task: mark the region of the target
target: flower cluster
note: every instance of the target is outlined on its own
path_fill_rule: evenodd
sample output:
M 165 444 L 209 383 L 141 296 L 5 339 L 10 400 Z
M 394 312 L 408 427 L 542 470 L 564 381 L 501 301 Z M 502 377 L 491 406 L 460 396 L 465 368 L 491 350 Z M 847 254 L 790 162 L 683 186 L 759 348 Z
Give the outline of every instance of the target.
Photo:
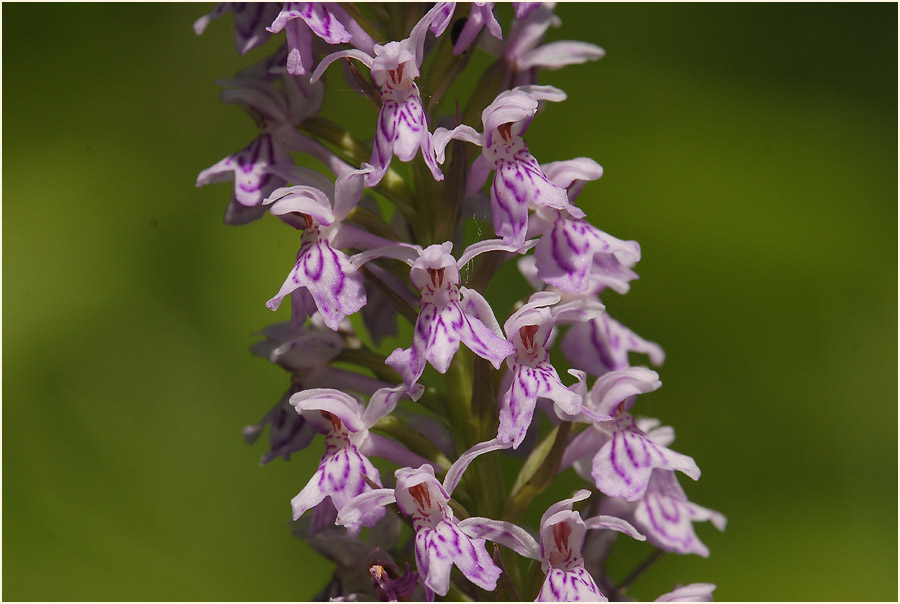
M 656 371 L 632 363 L 633 355 L 646 355 L 655 367 L 664 362 L 663 350 L 610 317 L 601 300 L 608 292 L 627 294 L 641 254 L 639 243 L 616 238 L 591 224 L 576 201 L 587 183 L 602 177 L 602 166 L 585 156 L 542 163 L 526 143 L 528 128 L 547 103 L 565 102 L 563 90 L 538 83 L 540 72 L 599 59 L 605 52 L 595 45 L 572 41 L 542 42 L 548 28 L 561 25 L 552 3 L 444 4 L 221 4 L 193 25 L 198 35 L 223 14 L 232 13 L 236 49 L 242 54 L 266 44 L 269 55 L 222 83 L 222 102 L 237 104 L 258 124 L 258 137 L 198 175 L 197 185 L 234 181 L 224 222 L 243 225 L 269 214 L 296 231 L 298 250 L 292 266 L 285 260 L 286 279 L 265 305 L 274 312 L 290 297 L 290 320 L 266 328 L 252 351 L 287 370 L 290 386 L 280 401 L 244 435 L 252 443 L 268 426 L 269 442 L 262 464 L 324 443 L 317 471 L 301 480 L 291 506 L 298 534 L 338 566 L 322 596 L 337 599 L 483 599 L 495 589 L 500 600 L 601 601 L 623 597 L 626 585 L 617 585 L 601 570 L 616 535 L 647 542 L 659 551 L 708 556 L 692 525 L 705 519 L 724 530 L 724 516 L 687 500 L 676 473 L 698 480 L 701 471 L 691 457 L 670 449 L 675 432 L 654 419 L 633 415 L 638 397 L 662 386 Z M 373 103 L 372 128 L 358 136 L 320 113 L 326 105 L 326 83 L 339 81 Z M 533 292 L 511 309 L 492 305 L 483 293 L 500 267 L 510 260 Z M 548 508 L 535 528 L 520 524 L 535 498 L 571 467 L 588 486 Z M 660 597 L 664 601 L 710 599 L 714 585 L 693 583 Z M 476 51 L 494 58 L 467 96 L 463 74 Z M 520 468 L 512 488 L 504 490 L 500 456 Z M 488 237 L 473 239 L 466 223 L 475 219 Z M 380 349 L 384 338 L 398 338 L 402 345 L 390 352 Z M 515 556 L 535 561 L 526 574 Z M 560 373 L 561 354 L 572 369 Z M 266 43 L 284 31 L 284 41 Z

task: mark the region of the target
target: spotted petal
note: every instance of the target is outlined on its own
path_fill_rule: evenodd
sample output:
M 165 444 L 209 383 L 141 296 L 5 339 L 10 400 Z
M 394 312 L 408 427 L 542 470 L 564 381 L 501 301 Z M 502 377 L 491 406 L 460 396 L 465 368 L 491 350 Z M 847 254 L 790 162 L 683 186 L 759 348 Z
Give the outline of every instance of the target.
M 298 519 L 304 512 L 323 501 L 326 497 L 330 497 L 336 510 L 340 512 L 344 505 L 356 496 L 373 489 L 367 483 L 366 478 L 381 487 L 380 474 L 367 458 L 360 454 L 353 444 L 341 447 L 328 446 L 316 472 L 305 487 L 291 501 L 294 521 Z M 370 511 L 361 518 L 360 523 L 364 526 L 373 526 L 385 513 L 384 508 L 377 508 Z
M 572 326 L 563 338 L 561 346 L 563 353 L 572 365 L 597 377 L 611 371 L 625 369 L 630 366 L 629 351 L 648 355 L 652 364 L 659 367 L 665 359 L 665 353 L 658 344 L 644 339 L 605 313 L 604 315 L 592 320 Z
M 596 602 L 607 602 L 608 600 L 602 593 L 589 573 L 583 566 L 578 566 L 570 571 L 554 568 L 548 573 L 536 600 L 540 602 L 575 602 L 579 601 Z
M 261 217 L 265 211 L 258 207 L 276 189 L 285 185 L 287 181 L 274 173 L 273 166 L 280 164 L 289 166 L 293 161 L 288 153 L 277 144 L 269 134 L 264 134 L 253 140 L 247 147 L 223 159 L 198 175 L 196 184 L 198 187 L 217 182 L 234 181 L 234 189 L 230 207 L 231 219 L 225 221 L 230 224 L 240 224 Z
M 269 309 L 276 310 L 285 296 L 301 287 L 306 288 L 313 298 L 317 308 L 329 328 L 336 331 L 344 318 L 360 310 L 366 304 L 366 299 L 362 275 L 351 267 L 348 257 L 341 251 L 332 249 L 327 240 L 309 240 L 304 243 L 298 253 L 295 265 L 278 293 L 265 304 Z
M 464 576 L 477 586 L 489 591 L 494 590 L 501 571 L 494 563 L 485 548 L 485 539 L 471 539 L 458 527 L 448 520 L 440 520 L 433 529 L 422 529 L 416 533 L 416 562 L 425 587 L 442 596 L 446 595 L 449 589 L 450 573 L 453 563 L 457 566 Z
M 679 470 L 695 480 L 699 479 L 700 471 L 693 459 L 656 444 L 633 425 L 624 425 L 614 429 L 611 439 L 602 446 L 595 456 L 592 463 L 592 476 L 598 489 L 608 496 L 633 501 L 640 499 L 647 489 L 651 474 L 655 470 Z
M 634 524 L 646 535 L 649 542 L 664 550 L 684 554 L 696 554 L 703 557 L 709 557 L 709 548 L 697 538 L 693 528 L 693 522 L 711 521 L 718 530 L 724 530 L 727 522 L 725 517 L 721 514 L 688 501 L 673 472 L 655 472 L 651 486 L 634 510 Z
M 407 349 L 398 348 L 387 358 L 386 363 L 400 373 L 406 383 L 411 385 L 422 375 L 426 360 L 441 373 L 445 373 L 462 340 L 474 353 L 492 362 L 498 368 L 504 358 L 513 352 L 511 344 L 498 336 L 478 319 L 463 313 L 458 303 L 452 302 L 442 307 L 429 303 L 423 305 L 416 322 L 412 346 Z
M 640 258 L 640 248 L 637 242 L 620 240 L 605 233 L 583 220 L 573 220 L 560 212 L 550 231 L 542 237 L 535 250 L 539 278 L 547 283 L 567 292 L 581 292 L 587 290 L 591 271 L 596 258 L 602 269 L 615 279 L 618 286 L 613 288 L 622 293 L 627 292 L 628 282 L 636 276 L 630 269 Z
M 510 388 L 502 396 L 500 409 L 498 437 L 504 440 L 513 442 L 513 447 L 517 448 L 523 440 L 532 421 L 534 410 L 539 397 L 550 398 L 556 406 L 568 414 L 577 414 L 581 408 L 581 397 L 563 385 L 554 367 L 548 361 L 532 367 L 516 364 Z
M 412 93 L 400 101 L 391 97 L 384 97 L 376 128 L 375 137 L 370 163 L 374 169 L 367 177 L 367 186 L 372 187 L 376 186 L 386 174 L 394 153 L 403 162 L 411 162 L 419 148 L 435 180 L 443 180 L 443 176 L 437 164 L 431 138 L 418 88 L 412 84 Z
M 568 206 L 568 198 L 565 191 L 549 181 L 543 173 L 538 162 L 523 144 L 523 148 L 510 157 L 499 157 L 495 163 L 496 171 L 491 189 L 491 198 L 494 229 L 497 235 L 510 245 L 520 245 L 524 243 L 528 222 L 528 205 L 543 205 L 561 209 Z

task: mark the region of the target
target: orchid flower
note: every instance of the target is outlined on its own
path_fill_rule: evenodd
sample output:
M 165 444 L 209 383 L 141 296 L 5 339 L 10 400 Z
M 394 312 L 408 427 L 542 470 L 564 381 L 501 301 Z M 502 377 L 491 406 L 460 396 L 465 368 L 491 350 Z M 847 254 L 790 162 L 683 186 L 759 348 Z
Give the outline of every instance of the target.
M 630 268 L 640 260 L 640 247 L 636 241 L 622 241 L 598 229 L 584 220 L 584 212 L 573 205 L 563 208 L 538 207 L 531 217 L 528 226 L 528 237 L 541 237 L 534 254 L 540 280 L 568 293 L 588 291 L 594 275 L 601 275 L 604 284 L 623 294 L 628 291 L 629 282 L 637 276 Z M 572 160 L 551 163 L 541 166 L 547 177 L 553 184 L 566 190 L 569 201 L 573 202 L 587 181 L 599 179 L 603 172 L 602 167 L 590 158 L 577 158 Z
M 662 364 L 665 358 L 664 350 L 657 344 L 642 338 L 606 314 L 584 323 L 572 325 L 562 340 L 561 347 L 564 354 L 573 366 L 595 376 L 600 376 L 608 372 L 627 369 L 630 365 L 628 356 L 630 351 L 648 355 L 652 364 L 658 366 Z
M 530 297 L 529 301 L 506 321 L 503 329 L 516 351 L 506 360 L 509 370 L 501 398 L 498 438 L 505 441 L 512 441 L 515 449 L 521 444 L 530 425 L 538 398 L 551 399 L 559 417 L 568 419 L 582 412 L 582 396 L 563 385 L 556 370 L 549 360 L 549 342 L 553 326 L 560 317 L 573 310 L 572 305 L 557 305 L 561 296 L 548 292 L 537 292 Z M 603 312 L 603 306 L 598 302 L 592 310 L 577 309 L 577 314 L 569 320 L 587 320 Z
M 704 557 L 709 557 L 709 548 L 696 536 L 693 526 L 694 522 L 710 521 L 720 532 L 726 529 L 727 519 L 720 513 L 693 503 L 688 500 L 673 471 L 669 470 L 654 470 L 645 493 L 638 501 L 632 502 L 611 498 L 604 500 L 600 507 L 606 512 L 628 518 L 647 536 L 648 542 L 663 550 L 683 554 L 694 554 Z
M 368 431 L 377 421 L 392 411 L 401 398 L 408 396 L 416 400 L 421 395 L 423 388 L 410 389 L 403 385 L 391 388 L 383 388 L 374 393 L 365 409 L 358 400 L 343 392 L 332 389 L 313 388 L 296 393 L 290 399 L 290 404 L 321 433 L 325 434 L 325 451 L 316 472 L 305 487 L 291 501 L 294 520 L 329 496 L 336 511 L 340 512 L 344 505 L 354 497 L 370 490 L 369 481 L 381 486 L 379 473 L 369 460 L 369 456 L 381 456 L 401 465 L 409 463 L 430 463 L 394 442 Z M 385 513 L 380 509 L 367 514 L 360 522 L 365 526 L 372 526 Z
M 244 428 L 243 436 L 250 445 L 257 440 L 265 427 L 269 426 L 269 447 L 262 457 L 259 465 L 265 465 L 279 456 L 288 461 L 292 453 L 305 449 L 311 442 L 316 432 L 314 427 L 295 411 L 289 401 L 291 395 L 305 388 L 319 387 L 342 388 L 369 395 L 388 384 L 361 374 L 332 366 L 331 362 L 344 347 L 341 336 L 326 328 L 319 317 L 310 328 L 305 326 L 293 330 L 288 323 L 279 323 L 263 329 L 260 334 L 266 337 L 251 347 L 251 352 L 280 366 L 291 374 L 291 386 L 278 403 L 257 423 Z
M 553 13 L 555 2 L 529 3 L 527 8 L 516 7 L 517 18 L 506 41 L 498 53 L 512 75 L 512 86 L 530 85 L 535 84 L 538 69 L 556 70 L 566 66 L 600 59 L 605 55 L 605 51 L 596 45 L 584 42 L 565 40 L 540 45 L 545 33 L 550 26 L 557 27 L 562 23 Z
M 337 523 L 354 530 L 390 503 L 396 502 L 402 513 L 412 518 L 415 534 L 415 550 L 418 572 L 427 590 L 441 596 L 446 595 L 449 589 L 451 567 L 455 564 L 466 578 L 476 585 L 488 591 L 494 590 L 501 571 L 494 563 L 485 548 L 484 539 L 470 537 L 461 530 L 449 504 L 450 497 L 461 479 L 464 471 L 477 456 L 500 449 L 508 448 L 509 444 L 495 439 L 475 445 L 460 456 L 449 469 L 442 483 L 437 480 L 432 466 L 424 465 L 417 468 L 401 468 L 396 471 L 397 484 L 395 489 L 376 489 L 359 495 L 345 505 L 338 514 Z
M 287 58 L 287 72 L 293 75 L 303 75 L 311 71 L 313 62 L 312 35 L 314 34 L 327 43 L 334 45 L 349 42 L 363 51 L 371 52 L 374 43 L 370 36 L 346 12 L 338 3 L 302 2 L 287 2 L 267 30 L 273 34 L 285 30 L 289 52 Z
M 371 173 L 371 167 L 364 164 L 363 168 L 342 174 L 334 184 L 334 207 L 321 189 L 302 185 L 275 190 L 265 203 L 271 205 L 271 212 L 296 228 L 304 230 L 295 265 L 277 294 L 265 304 L 270 309 L 276 311 L 285 295 L 292 294 L 294 325 L 299 324 L 312 312 L 309 297 L 329 328 L 336 330 L 343 319 L 361 309 L 366 303 L 363 277 L 350 262 L 348 256 L 339 250 L 343 247 L 377 247 L 388 242 L 342 222 L 357 203 L 362 191 L 364 175 Z
M 324 178 L 310 170 L 295 167 L 290 151 L 302 152 L 322 161 L 337 175 L 352 169 L 334 154 L 319 143 L 297 132 L 296 125 L 319 111 L 324 94 L 324 87 L 289 75 L 281 68 L 282 89 L 275 88 L 269 81 L 270 73 L 253 65 L 238 77 L 219 81 L 218 84 L 226 88 L 221 95 L 223 103 L 239 105 L 252 117 L 260 129 L 260 134 L 245 148 L 221 160 L 198 175 L 197 186 L 234 180 L 234 192 L 225 216 L 226 224 L 244 224 L 260 218 L 265 212 L 262 202 L 277 189 L 286 185 L 288 181 L 304 185 L 317 186 Z M 269 61 L 264 61 L 262 67 L 268 65 Z
M 377 121 L 374 144 L 370 162 L 374 169 L 367 177 L 367 186 L 375 187 L 386 174 L 394 154 L 403 162 L 411 162 L 420 148 L 424 160 L 436 181 L 444 180 L 435 158 L 432 140 L 419 90 L 414 81 L 420 75 L 419 71 L 424 53 L 424 41 L 429 25 L 442 9 L 438 4 L 422 18 L 411 31 L 410 37 L 401 41 L 373 45 L 374 56 L 360 50 L 346 50 L 333 53 L 325 57 L 315 69 L 311 81 L 318 81 L 332 62 L 341 58 L 355 58 L 368 67 L 376 86 L 380 89 L 382 105 Z
M 609 372 L 598 378 L 589 393 L 584 386 L 584 372 L 569 370 L 579 378 L 580 390 L 584 395 L 584 407 L 591 411 L 593 423 L 572 440 L 561 459 L 560 471 L 574 464 L 578 473 L 591 479 L 599 490 L 608 496 L 634 501 L 642 497 L 654 470 L 679 470 L 695 480 L 699 479 L 700 471 L 693 459 L 670 450 L 663 443 L 673 434 L 671 429 L 646 420 L 636 420 L 628 413 L 637 395 L 655 390 L 661 386 L 657 373 L 643 367 L 632 367 L 625 370 Z
M 581 601 L 608 601 L 584 566 L 582 549 L 587 529 L 605 529 L 620 532 L 640 541 L 646 540 L 644 536 L 628 522 L 612 516 L 597 516 L 584 520 L 579 513 L 572 510 L 573 503 L 589 498 L 591 492 L 582 488 L 572 497 L 551 505 L 542 516 L 540 524 L 540 544 L 525 530 L 511 523 L 478 517 L 467 518 L 459 523 L 460 528 L 471 537 L 487 539 L 505 546 L 525 557 L 541 561 L 541 566 L 545 579 L 536 601 L 564 602 Z
M 450 131 L 440 127 L 435 131 L 434 142 L 438 162 L 443 162 L 445 148 L 451 139 L 460 139 L 482 147 L 482 152 L 475 160 L 470 170 L 466 194 L 473 194 L 484 185 L 491 171 L 495 172 L 491 192 L 491 203 L 495 233 L 509 245 L 521 245 L 525 240 L 528 223 L 528 208 L 544 206 L 561 210 L 570 206 L 565 190 L 552 183 L 544 174 L 539 163 L 531 154 L 522 136 L 536 113 L 540 100 L 561 101 L 567 97 L 564 92 L 551 86 L 525 86 L 501 93 L 482 113 L 483 134 L 466 125 L 460 125 Z
M 426 361 L 441 373 L 445 373 L 461 342 L 476 354 L 489 361 L 498 369 L 504 359 L 515 351 L 513 345 L 502 337 L 498 323 L 487 301 L 475 290 L 460 286 L 460 269 L 477 255 L 489 251 L 524 252 L 528 246 L 517 247 L 505 245 L 497 239 L 477 243 L 466 249 L 458 261 L 451 254 L 453 243 L 434 244 L 424 249 L 418 246 L 395 246 L 360 254 L 354 258 L 354 264 L 361 264 L 376 257 L 390 255 L 411 265 L 410 277 L 415 287 L 421 290 L 421 308 L 415 324 L 412 346 L 406 349 L 396 348 L 385 362 L 398 372 L 409 385 L 416 383 L 424 370 Z

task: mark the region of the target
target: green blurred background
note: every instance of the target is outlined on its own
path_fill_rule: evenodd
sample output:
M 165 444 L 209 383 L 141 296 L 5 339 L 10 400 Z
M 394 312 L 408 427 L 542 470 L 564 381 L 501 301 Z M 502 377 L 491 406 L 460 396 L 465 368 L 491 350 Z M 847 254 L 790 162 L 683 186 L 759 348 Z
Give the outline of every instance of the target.
M 612 315 L 667 349 L 662 390 L 648 398 L 643 411 L 677 427 L 679 451 L 693 456 L 705 472 L 700 483 L 684 485 L 691 499 L 728 515 L 726 533 L 698 526 L 711 558 L 665 556 L 631 589 L 631 596 L 651 600 L 678 582 L 715 581 L 719 600 L 895 600 L 897 596 L 897 313 L 897 6 L 893 4 L 560 5 L 564 25 L 550 37 L 589 40 L 608 50 L 603 61 L 545 74 L 541 81 L 563 87 L 570 100 L 547 108 L 529 130 L 529 145 L 542 162 L 590 155 L 606 167 L 604 179 L 588 186 L 579 201 L 601 229 L 642 244 L 641 276 L 627 296 L 606 299 Z M 252 332 L 278 318 L 262 305 L 279 287 L 296 251 L 295 235 L 270 219 L 240 229 L 221 225 L 230 186 L 193 187 L 196 173 L 249 142 L 255 128 L 239 109 L 220 105 L 214 81 L 257 59 L 264 50 L 240 58 L 233 49 L 230 16 L 216 22 L 198 39 L 190 25 L 212 5 L 3 5 L 3 599 L 13 600 L 306 600 L 325 583 L 330 566 L 289 533 L 289 500 L 305 483 L 320 454 L 317 445 L 291 462 L 256 466 L 261 449 L 245 446 L 239 431 L 272 406 L 287 385 L 282 371 L 247 354 Z M 338 115 L 363 105 L 347 90 L 333 90 L 326 113 Z M 624 547 L 611 569 L 619 579 L 647 550 Z M 354 117 L 367 137 L 373 115 Z

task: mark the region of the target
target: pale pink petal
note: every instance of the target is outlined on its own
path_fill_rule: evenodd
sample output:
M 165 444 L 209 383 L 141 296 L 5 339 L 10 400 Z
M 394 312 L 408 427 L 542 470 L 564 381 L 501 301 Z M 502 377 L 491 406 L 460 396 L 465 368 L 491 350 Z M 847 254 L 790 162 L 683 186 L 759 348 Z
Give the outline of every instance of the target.
M 592 60 L 597 60 L 605 56 L 605 51 L 598 46 L 584 42 L 570 41 L 558 41 L 543 45 L 523 55 L 518 61 L 517 65 L 520 70 L 525 70 L 534 67 L 551 70 L 556 70 L 568 65 L 579 64 Z
M 416 535 L 416 559 L 419 572 L 426 587 L 441 596 L 446 595 L 449 589 L 450 572 L 454 562 L 464 576 L 476 585 L 489 591 L 494 590 L 501 571 L 493 562 L 485 547 L 484 539 L 471 539 L 450 522 L 441 521 L 432 529 L 419 530 Z
M 538 543 L 528 531 L 512 523 L 480 517 L 470 517 L 459 522 L 458 527 L 470 537 L 489 540 L 509 548 L 523 556 L 536 560 L 540 560 L 540 548 Z
M 598 376 L 610 371 L 624 369 L 630 366 L 629 352 L 635 352 L 649 355 L 652 364 L 658 366 L 662 364 L 665 358 L 664 350 L 657 344 L 642 338 L 607 314 L 584 323 L 573 325 L 563 338 L 561 347 L 565 355 L 573 365 L 592 374 Z
M 508 449 L 510 445 L 495 438 L 475 445 L 460 455 L 458 459 L 454 462 L 448 470 L 442 485 L 444 490 L 448 496 L 453 492 L 461 479 L 463 473 L 468 467 L 474 459 L 483 454 L 502 449 Z
M 396 501 L 395 489 L 371 489 L 355 497 L 346 503 L 339 511 L 336 521 L 337 525 L 346 526 L 352 529 L 358 529 L 363 523 L 363 519 L 368 518 L 380 509 Z
M 589 399 L 586 405 L 594 412 L 603 417 L 604 421 L 611 420 L 616 413 L 619 404 L 624 402 L 628 411 L 630 407 L 628 399 L 637 395 L 654 391 L 660 388 L 662 384 L 657 373 L 645 367 L 631 367 L 621 370 L 608 372 L 597 378 L 589 393 Z
M 271 310 L 276 310 L 284 296 L 301 287 L 305 287 L 312 296 L 326 324 L 330 329 L 337 330 L 341 321 L 362 308 L 366 301 L 362 275 L 353 269 L 347 256 L 341 251 L 332 249 L 328 241 L 315 241 L 304 245 L 298 253 L 296 264 L 278 293 L 265 304 Z
M 594 580 L 583 566 L 579 566 L 570 571 L 554 568 L 548 573 L 536 600 L 540 602 L 576 602 L 580 601 L 595 602 L 607 602 L 608 600 L 600 591 Z
M 306 511 L 327 497 L 331 498 L 335 508 L 339 513 L 345 504 L 355 497 L 372 489 L 365 480 L 367 478 L 380 486 L 381 482 L 378 471 L 367 458 L 361 455 L 353 445 L 327 450 L 320 463 L 319 468 L 301 492 L 291 500 L 294 521 Z M 373 526 L 385 513 L 383 507 L 369 511 L 359 522 L 364 526 Z
M 651 474 L 655 470 L 678 470 L 695 480 L 700 478 L 700 470 L 692 458 L 658 445 L 635 429 L 617 429 L 613 431 L 611 440 L 602 446 L 593 459 L 592 476 L 598 489 L 608 496 L 633 501 L 642 498 L 647 489 Z
M 584 520 L 586 529 L 590 530 L 595 529 L 605 529 L 620 532 L 629 536 L 639 541 L 645 541 L 646 537 L 639 532 L 636 528 L 624 520 L 613 516 L 599 515 L 591 518 Z
M 719 531 L 724 530 L 727 522 L 724 515 L 688 501 L 679 485 L 673 472 L 655 472 L 650 488 L 634 509 L 634 524 L 646 535 L 649 542 L 664 550 L 684 554 L 694 554 L 708 558 L 709 548 L 697 538 L 692 523 L 710 520 Z
M 692 583 L 684 586 L 678 587 L 672 591 L 657 598 L 654 602 L 709 602 L 713 601 L 712 593 L 716 588 L 716 584 L 706 583 Z

